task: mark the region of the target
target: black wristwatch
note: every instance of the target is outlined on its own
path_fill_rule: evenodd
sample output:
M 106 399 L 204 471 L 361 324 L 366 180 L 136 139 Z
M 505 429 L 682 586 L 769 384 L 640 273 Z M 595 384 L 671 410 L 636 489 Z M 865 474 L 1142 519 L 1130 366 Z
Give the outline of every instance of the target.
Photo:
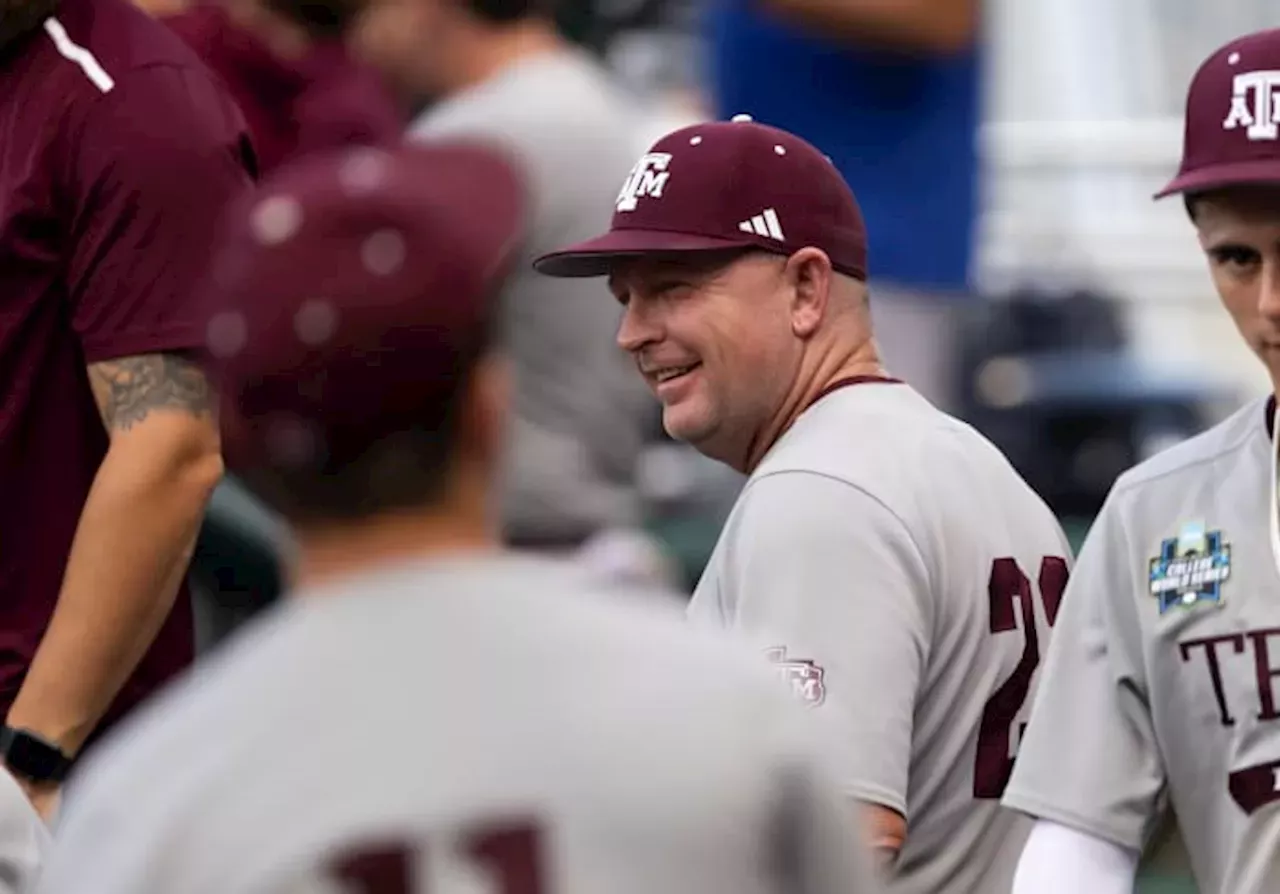
M 17 729 L 5 725 L 0 728 L 0 757 L 11 772 L 25 780 L 36 783 L 62 783 L 74 762 L 55 745 L 29 730 Z

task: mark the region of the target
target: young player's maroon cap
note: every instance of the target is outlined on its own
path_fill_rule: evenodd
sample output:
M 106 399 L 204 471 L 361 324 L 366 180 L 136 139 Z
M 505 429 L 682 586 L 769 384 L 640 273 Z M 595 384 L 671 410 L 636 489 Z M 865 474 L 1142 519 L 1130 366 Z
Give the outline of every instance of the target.
M 216 250 L 211 278 L 207 350 L 213 380 L 223 393 L 225 450 L 230 464 L 340 464 L 356 458 L 381 437 L 436 419 L 464 385 L 468 368 L 487 341 L 494 308 L 492 300 L 519 244 L 525 204 L 522 182 L 504 157 L 481 145 L 442 142 L 387 150 L 364 148 L 312 156 L 283 167 L 229 214 L 225 235 Z
M 555 277 L 606 276 L 617 259 L 645 254 L 755 248 L 786 255 L 808 246 L 824 250 L 837 271 L 865 280 L 867 271 L 865 223 L 853 193 L 831 162 L 815 147 L 793 134 L 737 116 L 731 122 L 710 122 L 682 128 L 660 138 L 635 165 L 619 192 L 610 229 L 599 237 L 546 254 L 535 261 L 536 270 Z
M 1190 193 L 1243 184 L 1280 183 L 1280 69 L 1280 28 L 1250 34 L 1232 41 L 1214 52 L 1198 69 L 1188 90 L 1182 162 L 1177 176 L 1157 194 L 1156 198 L 1178 193 Z

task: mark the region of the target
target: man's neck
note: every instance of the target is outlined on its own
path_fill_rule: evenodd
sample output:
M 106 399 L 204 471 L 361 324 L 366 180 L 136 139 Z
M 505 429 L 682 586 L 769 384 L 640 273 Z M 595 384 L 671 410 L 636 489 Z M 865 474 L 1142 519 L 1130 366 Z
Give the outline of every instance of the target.
M 498 548 L 498 537 L 484 512 L 433 509 L 388 513 L 356 522 L 309 526 L 300 531 L 291 583 L 292 590 L 307 590 L 332 581 L 401 562 L 423 559 L 446 558 L 493 551 Z
M 550 24 L 539 19 L 535 19 L 503 28 L 477 33 L 464 52 L 460 52 L 460 67 L 453 91 L 464 90 L 488 81 L 518 62 L 562 49 L 566 44 Z
M 750 443 L 741 471 L 748 474 L 756 468 L 769 450 L 808 408 L 826 392 L 843 381 L 859 378 L 886 378 L 887 374 L 880 361 L 874 341 L 866 340 L 843 350 L 835 348 L 818 353 L 809 364 L 802 364 L 801 371 L 778 410 Z

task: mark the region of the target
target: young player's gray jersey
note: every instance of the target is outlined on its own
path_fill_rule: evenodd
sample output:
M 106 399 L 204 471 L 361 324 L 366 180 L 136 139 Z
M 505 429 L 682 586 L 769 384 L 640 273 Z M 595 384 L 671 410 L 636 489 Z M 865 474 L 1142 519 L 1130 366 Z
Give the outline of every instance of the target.
M 909 827 L 890 890 L 901 892 L 1006 892 L 1030 822 L 999 807 L 1040 661 L 1068 573 L 1069 547 L 1053 515 L 991 444 L 970 427 L 938 411 L 906 385 L 875 380 L 830 392 L 800 416 L 751 476 L 730 516 L 690 607 L 691 618 L 771 637 L 770 655 L 800 697 L 836 722 L 844 751 L 841 781 L 849 794 L 903 813 Z
M 676 608 L 633 604 L 584 584 L 586 573 L 543 560 L 489 558 L 410 564 L 299 596 L 156 704 L 102 752 L 72 789 L 42 890 L 54 894 L 534 894 L 813 892 L 857 894 L 871 890 L 858 855 L 847 847 L 853 818 L 806 756 L 809 719 L 752 653 L 688 629 Z
M 1032 718 L 1005 801 L 1006 805 L 1078 828 L 1131 849 L 1142 849 L 1167 802 L 1172 804 L 1202 894 L 1240 894 L 1280 890 L 1280 624 L 1280 581 L 1268 536 L 1275 498 L 1269 483 L 1274 457 L 1262 401 L 1248 406 L 1222 424 L 1130 470 L 1117 481 L 1084 546 L 1065 599 Z

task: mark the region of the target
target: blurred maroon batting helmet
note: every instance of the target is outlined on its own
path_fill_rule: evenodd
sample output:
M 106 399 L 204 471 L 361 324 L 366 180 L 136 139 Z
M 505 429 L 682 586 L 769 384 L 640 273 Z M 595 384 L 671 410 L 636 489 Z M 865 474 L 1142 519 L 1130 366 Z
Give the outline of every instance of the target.
M 836 270 L 859 279 L 867 278 L 866 229 L 855 197 L 835 167 L 820 151 L 796 135 L 737 116 L 733 121 L 704 123 L 677 130 L 661 138 L 635 165 L 618 194 L 610 230 L 599 237 L 544 255 L 534 265 L 543 274 L 561 277 L 605 276 L 617 259 L 643 254 L 754 248 L 786 255 L 808 246 L 824 250 Z
M 1250 34 L 1232 41 L 1215 51 L 1198 69 L 1188 90 L 1182 161 L 1177 176 L 1156 194 L 1156 198 L 1178 193 L 1195 193 L 1234 185 L 1280 183 L 1280 28 Z
M 222 391 L 229 462 L 280 466 L 348 463 L 381 438 L 436 417 L 464 386 L 468 367 L 487 340 L 494 309 L 492 298 L 522 233 L 523 191 L 515 170 L 496 151 L 477 145 L 443 143 L 386 150 L 365 148 L 321 155 L 284 167 L 232 214 L 214 262 L 208 347 L 213 378 Z

